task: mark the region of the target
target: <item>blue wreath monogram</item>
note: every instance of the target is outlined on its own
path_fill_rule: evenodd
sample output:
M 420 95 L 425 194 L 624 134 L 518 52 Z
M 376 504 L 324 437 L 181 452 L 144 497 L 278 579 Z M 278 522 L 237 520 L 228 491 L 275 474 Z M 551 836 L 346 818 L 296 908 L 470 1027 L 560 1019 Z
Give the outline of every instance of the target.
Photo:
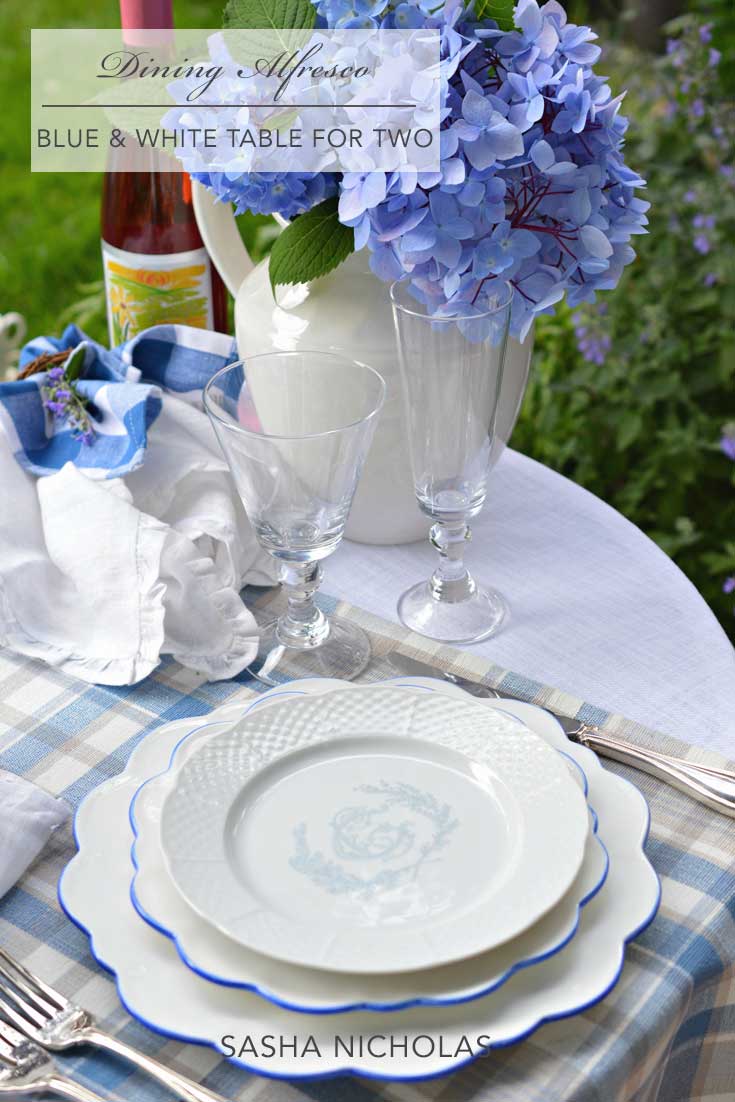
M 421 867 L 444 847 L 459 823 L 449 805 L 408 783 L 381 781 L 377 784 L 356 785 L 354 790 L 374 798 L 368 803 L 347 806 L 337 811 L 330 820 L 332 855 L 328 856 L 321 850 L 312 850 L 309 844 L 306 822 L 299 823 L 293 830 L 294 851 L 289 861 L 291 867 L 331 894 L 369 894 L 398 887 L 416 877 Z M 360 875 L 345 866 L 344 862 L 375 862 L 388 865 L 370 876 Z M 417 829 L 421 821 L 429 824 L 432 833 L 426 838 L 426 830 Z M 409 813 L 396 820 L 395 810 Z

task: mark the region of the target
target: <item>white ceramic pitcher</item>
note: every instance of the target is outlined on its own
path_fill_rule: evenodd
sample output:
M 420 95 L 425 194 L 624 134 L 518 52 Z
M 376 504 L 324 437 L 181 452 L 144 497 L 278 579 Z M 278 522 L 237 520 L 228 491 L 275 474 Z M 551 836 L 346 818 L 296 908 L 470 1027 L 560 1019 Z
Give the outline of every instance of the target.
M 401 388 L 392 315 L 387 286 L 370 272 L 366 250 L 353 254 L 333 272 L 308 284 L 278 287 L 276 301 L 271 291 L 267 259 L 254 267 L 243 245 L 230 204 L 216 202 L 210 191 L 194 184 L 194 206 L 201 235 L 213 261 L 234 298 L 237 347 L 241 357 L 274 350 L 319 349 L 339 351 L 376 368 L 384 378 L 387 388 L 386 400 L 346 527 L 347 538 L 371 544 L 397 544 L 425 538 L 430 523 L 419 511 L 415 500 L 403 415 L 403 396 Z M 527 382 L 533 341 L 533 330 L 523 343 L 510 340 L 499 404 L 496 441 L 491 460 L 495 463 L 513 430 Z

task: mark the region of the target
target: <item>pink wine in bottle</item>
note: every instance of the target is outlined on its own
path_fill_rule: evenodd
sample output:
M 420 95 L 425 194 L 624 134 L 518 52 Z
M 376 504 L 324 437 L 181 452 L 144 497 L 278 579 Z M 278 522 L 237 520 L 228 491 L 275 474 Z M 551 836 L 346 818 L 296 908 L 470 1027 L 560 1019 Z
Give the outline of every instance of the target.
M 125 171 L 125 164 L 130 155 L 125 147 L 110 150 L 108 169 L 104 177 L 101 220 L 102 250 L 110 344 L 114 347 L 152 324 L 177 323 L 227 332 L 227 295 L 223 284 L 204 247 L 194 216 L 191 179 L 185 172 L 157 171 L 167 158 L 159 149 L 147 149 L 148 171 L 140 171 L 140 153 L 136 162 L 137 171 Z M 124 44 L 137 49 L 135 30 L 173 27 L 172 0 L 120 0 Z

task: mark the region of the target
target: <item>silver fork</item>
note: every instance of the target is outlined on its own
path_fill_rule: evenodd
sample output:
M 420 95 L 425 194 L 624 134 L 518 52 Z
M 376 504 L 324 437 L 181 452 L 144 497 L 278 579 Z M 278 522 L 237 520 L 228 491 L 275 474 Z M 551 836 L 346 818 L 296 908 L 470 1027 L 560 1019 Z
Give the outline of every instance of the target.
M 30 1040 L 51 1051 L 62 1051 L 78 1045 L 91 1045 L 110 1052 L 126 1060 L 166 1087 L 183 1102 L 226 1102 L 223 1098 L 170 1069 L 161 1063 L 97 1028 L 95 1020 L 86 1010 L 71 1003 L 15 960 L 4 950 L 0 948 L 0 1012 Z
M 48 1092 L 67 1098 L 75 1102 L 104 1102 L 101 1098 L 73 1080 L 59 1074 L 55 1065 L 46 1052 L 13 1029 L 0 1019 L 0 1096 L 7 1095 L 17 1100 L 23 1096 Z

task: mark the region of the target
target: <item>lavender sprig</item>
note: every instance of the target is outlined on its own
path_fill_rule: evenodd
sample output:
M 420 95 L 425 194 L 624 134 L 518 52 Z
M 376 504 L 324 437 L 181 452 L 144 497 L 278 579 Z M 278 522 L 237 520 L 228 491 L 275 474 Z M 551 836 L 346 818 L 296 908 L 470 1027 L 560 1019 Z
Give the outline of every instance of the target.
M 69 360 L 64 367 L 56 366 L 50 369 L 47 374 L 47 381 L 41 387 L 43 405 L 56 417 L 68 423 L 74 438 L 89 446 L 94 442 L 95 433 L 92 419 L 87 411 L 88 401 L 78 392 L 75 382 L 84 361 L 84 349 L 79 349 Z

